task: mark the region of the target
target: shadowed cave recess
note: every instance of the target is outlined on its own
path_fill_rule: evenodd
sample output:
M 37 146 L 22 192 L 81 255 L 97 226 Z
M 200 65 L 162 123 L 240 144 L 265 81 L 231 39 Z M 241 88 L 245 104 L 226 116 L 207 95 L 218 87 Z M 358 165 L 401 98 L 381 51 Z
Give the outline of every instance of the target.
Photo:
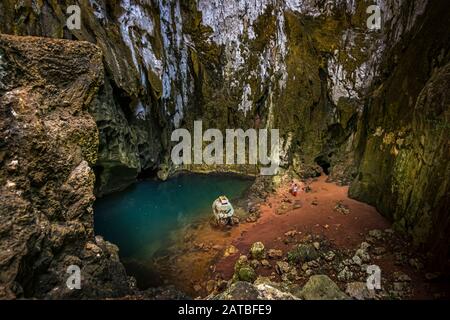
M 449 298 L 450 221 L 449 208 L 449 169 L 450 9 L 448 1 L 278 0 L 142 0 L 0 1 L 0 199 L 0 299 L 32 298 L 61 299 L 99 298 L 175 299 L 188 297 L 310 299 L 320 298 L 345 299 Z M 276 176 L 260 176 L 257 165 L 173 165 L 171 133 L 180 127 L 192 131 L 197 120 L 202 120 L 203 129 L 280 129 L 281 166 Z M 222 231 L 210 226 L 211 204 L 220 193 L 230 193 L 240 225 Z M 365 268 L 380 264 L 384 288 L 372 293 L 360 288 L 367 275 Z M 69 265 L 81 266 L 83 290 L 69 290 L 65 285 Z M 80 29 L 68 29 L 66 8 L 75 3 L 80 9 Z M 376 4 L 382 13 L 380 29 L 369 30 L 367 7 Z M 149 232 L 160 219 L 168 223 L 154 233 L 167 230 L 159 243 Z M 133 221 L 125 219 L 120 210 L 108 215 L 109 207 L 132 211 Z M 300 185 L 300 196 L 293 197 L 288 190 L 293 180 Z M 141 225 L 149 228 L 142 238 L 132 232 Z M 193 196 L 180 199 L 172 191 L 177 188 Z M 328 297 L 314 295 L 320 286 L 327 288 Z M 122 224 L 129 235 L 121 233 Z M 241 297 L 243 291 L 254 295 Z

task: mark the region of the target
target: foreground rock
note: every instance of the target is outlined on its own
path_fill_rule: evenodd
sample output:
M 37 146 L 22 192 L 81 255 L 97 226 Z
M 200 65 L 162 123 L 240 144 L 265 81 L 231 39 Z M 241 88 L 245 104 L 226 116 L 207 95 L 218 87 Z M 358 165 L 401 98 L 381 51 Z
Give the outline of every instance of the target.
M 214 299 L 225 300 L 298 300 L 298 298 L 288 292 L 285 292 L 268 283 L 261 283 L 253 285 L 247 282 L 237 282 L 232 284 L 229 288 L 222 293 L 214 297 Z
M 118 248 L 99 237 L 95 238 L 93 228 L 94 174 L 91 167 L 97 160 L 98 136 L 95 122 L 87 110 L 103 78 L 102 56 L 97 47 L 88 43 L 26 37 L 0 36 L 0 194 L 2 201 L 0 208 L 0 299 L 36 297 L 41 298 L 100 298 L 124 296 L 133 292 L 133 281 L 127 276 L 118 256 Z M 68 278 L 67 269 L 71 264 L 81 267 L 81 290 L 69 290 L 66 284 Z
M 352 282 L 347 284 L 346 290 L 346 294 L 347 294 L 352 298 L 356 299 L 357 300 L 362 300 L 375 299 L 376 295 L 374 290 L 370 290 L 367 288 L 367 284 L 364 282 Z
M 255 259 L 259 260 L 264 259 L 266 255 L 265 250 L 264 244 L 261 242 L 255 242 L 250 249 L 250 253 L 253 259 Z
M 240 256 L 235 265 L 235 272 L 233 278 L 234 281 L 243 281 L 252 283 L 256 278 L 257 276 L 255 271 L 248 260 L 247 256 L 242 255 L 244 256 Z
M 310 278 L 303 288 L 298 292 L 298 296 L 306 300 L 344 300 L 350 298 L 340 290 L 336 283 L 333 282 L 328 276 L 324 275 L 316 275 L 310 277 Z

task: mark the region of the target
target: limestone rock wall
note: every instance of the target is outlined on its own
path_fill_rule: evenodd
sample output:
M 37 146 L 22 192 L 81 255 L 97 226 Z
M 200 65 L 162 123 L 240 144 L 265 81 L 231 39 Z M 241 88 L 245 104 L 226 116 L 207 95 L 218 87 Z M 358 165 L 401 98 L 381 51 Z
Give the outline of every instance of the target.
M 95 177 L 91 166 L 97 162 L 98 134 L 96 123 L 87 110 L 103 81 L 102 52 L 91 43 L 28 37 L 21 37 L 0 35 L 0 239 L 0 299 L 31 297 L 44 298 L 75 298 L 123 296 L 131 292 L 128 278 L 118 256 L 118 248 L 98 237 L 94 237 L 92 204 L 95 198 L 93 194 Z M 69 276 L 66 272 L 69 265 L 78 265 L 81 269 L 83 290 L 69 290 L 65 283 Z
M 382 34 L 366 30 L 367 4 L 363 1 L 329 1 L 325 3 L 302 0 L 279 1 L 275 0 L 215 1 L 124 0 L 120 1 L 80 0 L 82 23 L 80 30 L 69 30 L 65 25 L 67 17 L 66 8 L 74 2 L 32 1 L 27 2 L 3 1 L 0 5 L 0 32 L 84 40 L 95 43 L 103 50 L 106 73 L 105 84 L 91 110 L 96 119 L 100 134 L 99 158 L 96 164 L 97 182 L 97 194 L 101 195 L 124 187 L 134 180 L 141 171 L 171 167 L 168 157 L 170 146 L 169 137 L 172 130 L 180 126 L 191 128 L 194 120 L 202 118 L 205 128 L 267 127 L 280 128 L 283 141 L 283 162 L 286 167 L 293 163 L 296 171 L 303 175 L 316 174 L 317 163 L 334 166 L 349 159 L 342 150 L 350 149 L 352 142 L 356 116 L 361 112 L 360 100 L 375 71 L 374 66 L 383 49 L 379 42 Z M 351 170 L 340 175 L 352 176 Z
M 449 59 L 450 39 L 446 24 L 450 17 L 447 3 L 438 1 L 429 5 L 423 15 L 419 17 L 410 16 L 412 7 L 404 6 L 399 17 L 387 34 L 387 39 L 390 44 L 380 68 L 380 75 L 368 97 L 358 130 L 360 140 L 357 148 L 360 161 L 358 175 L 350 189 L 351 196 L 374 205 L 394 222 L 396 227 L 410 236 L 418 247 L 427 248 L 432 258 L 432 262 L 442 265 L 448 260 L 450 237 L 449 202 L 449 108 L 450 104 L 448 91 L 450 87 L 449 70 Z M 409 32 L 400 37 L 397 32 L 407 26 Z
M 23 35 L 30 35 L 88 41 L 96 44 L 101 48 L 106 72 L 103 86 L 91 107 L 92 112 L 99 127 L 100 139 L 99 155 L 95 167 L 98 179 L 96 193 L 99 195 L 123 188 L 134 181 L 139 172 L 147 169 L 151 170 L 157 167 L 162 147 L 160 136 L 165 119 L 158 100 L 162 93 L 162 81 L 160 77 L 162 73 L 161 57 L 155 55 L 161 54 L 162 40 L 158 29 L 159 25 L 154 23 L 152 19 L 156 9 L 151 6 L 144 8 L 129 1 L 83 1 L 1 1 L 0 6 L 0 33 Z M 78 30 L 69 30 L 66 26 L 67 15 L 66 8 L 77 3 L 81 9 L 82 27 Z

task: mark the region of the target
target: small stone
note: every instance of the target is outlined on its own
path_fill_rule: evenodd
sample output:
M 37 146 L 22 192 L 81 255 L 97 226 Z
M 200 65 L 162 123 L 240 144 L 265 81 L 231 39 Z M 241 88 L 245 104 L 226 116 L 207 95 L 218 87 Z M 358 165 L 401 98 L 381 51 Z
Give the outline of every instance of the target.
M 267 268 L 270 267 L 271 267 L 271 266 L 268 260 L 264 259 L 262 261 L 261 259 L 261 264 L 262 266 Z
M 258 259 L 259 260 L 265 258 L 265 248 L 263 243 L 261 242 L 257 242 L 253 244 L 250 249 L 250 254 L 254 259 Z
M 194 246 L 199 249 L 204 249 L 205 248 L 205 244 L 203 243 L 194 243 Z
M 16 183 L 8 180 L 6 183 L 6 188 L 11 189 L 15 188 L 16 187 Z
M 397 282 L 410 282 L 411 280 L 411 278 L 409 276 L 402 272 L 394 272 L 394 277 Z
M 96 236 L 95 237 L 95 243 L 99 246 L 103 246 L 105 243 L 105 241 L 103 237 L 99 235 L 98 235 Z
M 335 253 L 332 251 L 328 251 L 324 256 L 325 260 L 328 261 L 332 261 L 335 257 Z
M 362 249 L 358 249 L 355 254 L 357 256 L 361 258 L 362 262 L 366 262 L 364 263 L 370 262 L 370 256 L 367 251 Z
M 232 256 L 233 255 L 239 252 L 239 251 L 235 246 L 231 245 L 228 247 L 227 248 L 224 253 L 224 257 Z
M 348 281 L 352 279 L 353 277 L 353 272 L 347 267 L 349 266 L 345 266 L 338 275 L 338 279 L 341 281 Z
M 13 160 L 7 165 L 7 169 L 11 172 L 13 172 L 17 170 L 18 168 L 19 163 L 18 160 Z
M 284 255 L 283 254 L 282 250 L 276 249 L 270 249 L 268 252 L 268 256 L 269 258 L 274 259 L 280 258 Z
M 386 251 L 387 250 L 383 247 L 375 247 L 373 250 L 374 254 L 378 256 L 383 255 Z
M 354 265 L 355 264 L 359 266 L 362 264 L 362 260 L 358 255 L 355 255 L 355 257 L 354 255 L 352 259 Z
M 217 298 L 221 300 L 255 300 L 258 298 L 259 294 L 258 290 L 250 283 L 246 282 L 238 281 L 229 286 L 225 291 L 220 294 Z
M 344 215 L 346 215 L 350 213 L 349 207 L 345 205 L 341 202 L 343 201 L 340 201 L 335 205 L 334 210 Z
M 394 263 L 397 265 L 405 265 L 406 261 L 406 257 L 401 253 L 397 253 L 399 252 L 395 253 L 394 254 L 394 259 L 395 259 Z
M 291 230 L 287 232 L 284 234 L 284 235 L 288 237 L 294 237 L 297 233 L 297 231 L 295 230 Z
M 250 261 L 250 265 L 255 269 L 257 269 L 260 265 L 261 267 L 261 264 L 258 260 L 254 259 Z
M 317 200 L 313 200 L 311 203 L 311 205 L 316 206 L 319 204 Z
M 375 299 L 375 292 L 374 290 L 370 290 L 367 288 L 367 284 L 364 282 L 352 282 L 347 284 L 345 293 L 346 292 L 351 298 L 357 299 L 355 300 L 362 300 Z
M 283 261 L 278 261 L 277 260 L 275 269 L 277 273 L 281 275 L 289 272 L 291 268 L 289 264 L 287 262 Z
M 349 266 L 353 264 L 353 260 L 351 259 L 346 259 L 342 261 L 342 264 L 345 266 Z
M 316 260 L 314 260 L 307 263 L 310 268 L 319 268 L 321 264 L 320 263 L 318 259 Z
M 269 282 L 270 283 L 262 283 L 255 285 L 255 287 L 258 291 L 258 299 L 267 300 L 298 300 L 298 298 L 293 295 L 289 292 L 283 291 L 277 288 L 273 284 Z
M 382 240 L 383 236 L 384 236 L 383 231 L 376 229 L 369 231 L 369 235 L 374 238 L 378 240 Z
M 102 249 L 98 246 L 95 244 L 91 242 L 87 242 L 85 246 L 86 250 L 91 251 L 95 254 L 100 254 L 102 253 Z
M 360 245 L 360 249 L 361 249 L 365 251 L 367 251 L 371 246 L 370 244 L 366 242 L 362 242 Z
M 318 242 L 313 242 L 313 245 L 317 251 L 318 250 L 320 249 L 320 243 Z
M 298 278 L 298 274 L 296 268 L 290 268 L 289 271 L 283 274 L 282 275 L 282 281 L 289 282 L 297 279 Z

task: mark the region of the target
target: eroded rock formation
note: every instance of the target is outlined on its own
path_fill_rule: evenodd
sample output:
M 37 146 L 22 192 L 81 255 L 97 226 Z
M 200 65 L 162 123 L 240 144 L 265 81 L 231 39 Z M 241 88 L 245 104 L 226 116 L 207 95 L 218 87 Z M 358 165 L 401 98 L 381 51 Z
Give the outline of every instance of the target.
M 19 298 L 23 297 L 56 298 L 110 297 L 122 296 L 131 292 L 129 281 L 118 256 L 118 247 L 94 236 L 92 207 L 95 176 L 91 167 L 97 162 L 98 133 L 94 118 L 88 113 L 88 108 L 97 92 L 103 78 L 102 54 L 100 50 L 91 43 L 0 35 L 0 134 L 1 138 L 0 155 L 0 195 L 1 199 L 0 216 L 0 298 Z M 70 290 L 65 284 L 69 276 L 66 272 L 69 265 L 78 265 L 81 269 L 83 290 Z
M 429 6 L 424 15 L 416 19 L 416 23 L 408 22 L 410 32 L 399 37 L 398 32 L 406 23 L 399 18 L 388 34 L 390 46 L 380 70 L 381 75 L 373 85 L 373 89 L 366 100 L 366 104 L 358 127 L 360 164 L 357 177 L 351 186 L 350 195 L 356 198 L 374 205 L 382 213 L 395 222 L 394 226 L 410 235 L 415 244 L 424 248 L 431 249 L 430 254 L 435 264 L 443 265 L 448 257 L 450 243 L 449 188 L 449 125 L 450 99 L 448 91 L 450 87 L 449 66 L 450 37 L 445 24 L 450 18 L 450 14 L 447 3 L 438 1 Z

